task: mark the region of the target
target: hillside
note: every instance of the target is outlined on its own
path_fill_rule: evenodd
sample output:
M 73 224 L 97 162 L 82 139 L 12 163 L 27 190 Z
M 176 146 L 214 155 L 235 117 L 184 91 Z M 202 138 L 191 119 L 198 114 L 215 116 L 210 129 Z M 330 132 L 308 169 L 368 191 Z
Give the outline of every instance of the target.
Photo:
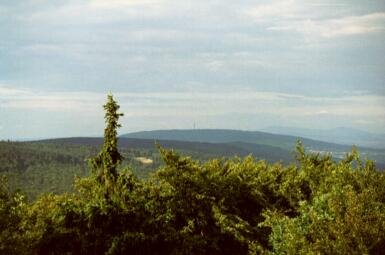
M 291 152 L 294 147 L 294 143 L 290 151 L 278 147 L 267 145 L 235 141 L 231 142 L 216 143 L 210 142 L 198 142 L 178 140 L 164 140 L 154 141 L 154 139 L 145 139 L 121 137 L 118 142 L 120 148 L 125 149 L 156 150 L 156 144 L 168 149 L 174 149 L 188 154 L 192 153 L 198 156 L 199 159 L 207 159 L 211 157 L 229 157 L 238 156 L 242 157 L 251 154 L 255 157 L 262 159 L 265 159 L 271 162 L 282 161 L 286 163 L 290 162 L 292 159 L 292 154 Z M 40 143 L 49 143 L 70 144 L 92 146 L 101 146 L 103 142 L 103 138 L 93 138 L 80 137 L 76 138 L 65 138 L 37 141 Z
M 12 190 L 22 189 L 32 201 L 45 192 L 52 192 L 58 194 L 72 190 L 73 179 L 77 176 L 85 176 L 89 174 L 88 159 L 95 156 L 103 143 L 103 138 L 97 138 L 77 137 L 45 140 L 29 142 L 0 142 L 0 174 L 6 175 Z M 173 149 L 200 161 L 204 161 L 216 157 L 230 157 L 238 156 L 243 157 L 251 154 L 258 159 L 265 159 L 271 162 L 281 161 L 286 164 L 292 160 L 292 156 L 290 152 L 276 147 L 244 143 L 230 143 L 222 144 L 176 141 L 160 141 L 158 144 L 167 149 Z M 119 147 L 124 158 L 121 169 L 129 167 L 138 178 L 145 178 L 163 164 L 154 140 L 146 139 L 140 139 L 120 138 Z M 152 164 L 144 163 L 150 160 Z
M 299 139 L 308 147 L 312 149 L 316 148 L 321 150 L 333 148 L 341 150 L 347 150 L 349 147 L 342 145 L 313 140 L 297 136 L 281 135 L 258 131 L 245 131 L 237 130 L 215 129 L 208 129 L 190 130 L 186 130 L 163 130 L 145 131 L 125 134 L 120 137 L 127 138 L 149 139 L 162 140 L 174 140 L 181 141 L 200 142 L 221 143 L 242 142 L 266 145 L 273 146 L 288 150 L 292 150 L 294 145 L 297 141 Z
M 300 136 L 306 138 L 323 141 L 341 144 L 348 145 L 354 144 L 358 146 L 369 147 L 374 148 L 385 149 L 385 134 L 380 134 L 368 132 L 351 128 L 342 127 L 330 129 L 309 129 L 305 128 L 283 127 L 269 127 L 262 130 L 264 132 L 287 135 L 296 136 Z
M 62 139 L 45 141 L 29 142 L 0 142 L 0 175 L 5 175 L 8 179 L 11 190 L 23 190 L 32 201 L 45 192 L 51 192 L 55 194 L 72 191 L 75 176 L 82 177 L 90 175 L 88 160 L 96 155 L 100 147 L 98 141 L 102 141 L 102 138 L 97 138 L 95 143 L 93 139 Z M 156 168 L 160 166 L 160 160 L 158 154 L 152 152 L 155 150 L 135 149 L 126 149 L 122 148 L 122 154 L 124 157 L 121 168 L 130 167 L 139 178 L 144 178 Z M 142 157 L 150 158 L 154 161 L 151 165 L 142 164 L 135 158 Z
M 301 140 L 306 149 L 312 152 L 327 153 L 332 153 L 333 157 L 338 159 L 342 158 L 345 154 L 351 150 L 352 146 L 326 142 L 309 139 L 298 136 L 280 135 L 257 131 L 226 130 L 224 129 L 202 129 L 198 130 L 163 130 L 145 131 L 125 134 L 120 137 L 125 138 L 150 139 L 162 141 L 163 140 L 171 140 L 182 141 L 215 143 L 219 144 L 226 143 L 246 143 L 246 147 L 252 147 L 251 143 L 263 146 L 270 146 L 275 148 L 279 148 L 288 152 L 293 151 L 295 145 L 298 140 Z M 358 147 L 361 154 L 375 160 L 380 168 L 384 168 L 385 164 L 385 150 L 365 147 Z M 240 146 L 244 149 L 245 149 L 245 146 Z
M 129 167 L 140 178 L 145 178 L 163 164 L 156 143 L 167 149 L 173 149 L 203 162 L 216 157 L 230 158 L 236 156 L 242 157 L 250 155 L 257 159 L 262 159 L 271 163 L 280 161 L 286 165 L 293 161 L 293 153 L 296 137 L 274 135 L 265 133 L 230 130 L 206 130 L 202 131 L 176 130 L 164 131 L 143 132 L 131 134 L 121 137 L 118 144 L 124 158 L 121 168 Z M 61 193 L 72 190 L 72 184 L 75 176 L 85 176 L 89 174 L 87 159 L 94 157 L 103 143 L 103 138 L 76 137 L 24 142 L 0 142 L 0 174 L 4 174 L 8 177 L 12 190 L 21 189 L 25 191 L 32 200 L 44 192 Z M 310 152 L 332 152 L 334 159 L 340 159 L 350 150 L 349 146 L 324 143 L 312 140 L 304 139 L 304 144 Z M 366 149 L 361 149 L 361 154 L 365 157 L 375 160 L 377 167 L 381 170 L 385 168 L 385 154 L 384 150 Z M 275 144 L 284 144 L 293 141 L 289 150 L 281 147 L 256 143 L 260 140 L 252 140 L 263 135 L 265 143 Z M 126 138 L 125 136 L 144 136 L 150 139 Z M 151 160 L 152 164 L 143 164 L 143 159 Z M 178 140 L 162 140 L 165 138 L 173 138 Z M 212 142 L 200 142 L 206 139 Z

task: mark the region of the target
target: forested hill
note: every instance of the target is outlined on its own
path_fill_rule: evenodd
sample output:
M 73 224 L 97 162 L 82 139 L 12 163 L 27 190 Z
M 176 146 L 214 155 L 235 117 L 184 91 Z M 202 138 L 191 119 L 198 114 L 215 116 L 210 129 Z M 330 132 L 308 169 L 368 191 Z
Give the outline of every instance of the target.
M 87 176 L 89 172 L 86 160 L 97 153 L 98 148 L 89 146 L 78 145 L 74 146 L 61 144 L 35 143 L 31 142 L 0 142 L 0 175 L 4 175 L 8 178 L 11 190 L 21 190 L 26 193 L 32 201 L 44 192 L 61 193 L 72 190 L 73 181 L 75 176 Z
M 348 145 L 355 144 L 359 146 L 374 148 L 385 149 L 385 134 L 370 132 L 348 127 L 341 127 L 329 129 L 318 129 L 304 128 L 286 127 L 272 126 L 266 128 L 260 131 L 276 134 L 296 136 L 300 136 L 306 138 L 322 141 L 341 144 Z
M 226 129 L 187 129 L 185 130 L 179 129 L 173 130 L 164 130 L 144 131 L 125 134 L 120 137 L 129 138 L 148 139 L 163 140 L 172 140 L 196 142 L 224 143 L 235 142 L 242 142 L 260 144 L 273 146 L 288 150 L 292 150 L 295 143 L 300 139 L 307 147 L 322 150 L 329 150 L 333 149 L 344 150 L 351 150 L 349 146 L 332 143 L 314 140 L 298 136 L 282 135 L 269 133 L 265 132 L 255 131 L 230 130 Z
M 142 139 L 121 137 L 118 142 L 120 148 L 124 149 L 151 150 L 156 150 L 157 144 L 164 148 L 176 150 L 189 153 L 194 153 L 198 155 L 198 159 L 202 159 L 214 157 L 229 157 L 238 156 L 242 157 L 251 154 L 255 157 L 260 159 L 264 159 L 270 162 L 274 162 L 281 161 L 285 163 L 291 162 L 293 158 L 291 152 L 294 148 L 294 142 L 290 151 L 278 147 L 267 145 L 243 142 L 225 142 L 221 143 L 203 142 L 198 142 L 175 140 L 160 140 L 156 141 L 153 139 Z M 101 146 L 103 142 L 103 138 L 79 137 L 75 137 L 73 138 L 63 138 L 37 141 L 37 143 L 71 144 L 75 145 L 96 146 Z
M 293 151 L 294 146 L 299 139 L 309 151 L 317 153 L 332 153 L 333 157 L 339 159 L 343 158 L 346 153 L 350 151 L 353 145 L 344 145 L 314 140 L 296 136 L 280 135 L 257 131 L 228 130 L 224 129 L 195 129 L 193 130 L 163 130 L 145 131 L 125 134 L 120 137 L 125 138 L 150 139 L 159 141 L 166 140 L 171 140 L 197 142 L 220 143 L 238 143 L 236 144 L 246 143 L 243 147 L 252 147 L 252 144 L 257 144 L 263 146 L 271 146 L 275 148 L 279 148 L 289 152 Z M 368 157 L 373 160 L 375 160 L 379 167 L 383 168 L 385 165 L 385 150 L 365 147 L 358 147 L 361 154 Z
M 21 189 L 27 193 L 29 198 L 34 199 L 44 192 L 60 193 L 71 190 L 74 177 L 89 175 L 87 159 L 95 156 L 102 145 L 104 138 L 78 137 L 66 138 L 44 140 L 29 142 L 0 142 L 0 173 L 8 176 L 12 190 Z M 125 159 L 121 168 L 130 167 L 138 178 L 145 178 L 163 164 L 156 145 L 169 149 L 173 149 L 200 161 L 204 161 L 218 157 L 230 158 L 236 156 L 243 157 L 247 155 L 251 155 L 258 160 L 262 159 L 271 163 L 280 161 L 284 164 L 288 164 L 293 161 L 294 140 L 289 150 L 276 146 L 246 142 L 227 142 L 217 143 L 168 140 L 163 140 L 158 137 L 151 139 L 142 139 L 121 137 L 118 142 L 121 151 Z M 385 152 L 380 150 L 360 150 L 361 154 L 375 160 L 378 169 L 383 170 L 385 166 Z M 352 148 L 348 146 L 338 145 L 324 149 L 332 153 L 335 159 L 339 159 Z M 174 138 L 181 138 L 181 134 L 188 132 L 177 131 Z M 220 141 L 220 135 L 213 135 L 212 140 Z M 318 151 L 308 146 L 306 139 L 304 143 L 308 150 Z M 140 158 L 150 160 L 151 164 L 141 162 Z M 231 139 L 236 140 L 235 134 Z M 238 134 L 242 132 L 233 131 Z M 147 135 L 152 133 L 147 131 Z
M 58 194 L 72 190 L 75 176 L 85 176 L 89 174 L 88 159 L 95 156 L 103 143 L 103 138 L 77 137 L 25 142 L 0 142 L 0 175 L 6 175 L 12 190 L 23 190 L 32 201 L 45 192 L 52 192 Z M 276 147 L 244 143 L 225 143 L 221 144 L 177 141 L 159 141 L 159 145 L 168 149 L 174 149 L 197 160 L 204 161 L 216 157 L 223 157 L 230 158 L 236 156 L 244 157 L 250 154 L 259 159 L 265 159 L 271 163 L 280 161 L 286 164 L 292 160 L 292 153 Z M 119 147 L 124 158 L 122 168 L 130 167 L 138 178 L 145 178 L 163 164 L 155 141 L 150 139 L 119 138 Z M 142 163 L 147 161 L 152 163 Z

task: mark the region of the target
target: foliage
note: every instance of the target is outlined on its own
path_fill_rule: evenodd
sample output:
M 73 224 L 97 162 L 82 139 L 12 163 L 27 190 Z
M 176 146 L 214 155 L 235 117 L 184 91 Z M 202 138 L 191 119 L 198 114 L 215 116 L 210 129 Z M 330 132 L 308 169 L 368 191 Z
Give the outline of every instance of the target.
M 6 178 L 4 176 L 0 176 L 0 254 L 18 254 L 24 252 L 22 243 L 25 241 L 24 234 L 20 227 L 22 223 L 25 211 L 27 210 L 27 207 L 24 195 L 18 192 L 16 193 L 11 192 L 9 189 Z
M 22 194 L 8 189 L 5 178 L 1 179 L 0 194 L 0 254 L 11 254 L 310 254 L 380 254 L 385 248 L 385 174 L 376 169 L 372 161 L 362 162 L 356 150 L 347 155 L 344 160 L 337 162 L 329 155 L 310 154 L 298 143 L 296 162 L 286 167 L 280 163 L 272 164 L 249 156 L 244 158 L 216 159 L 202 162 L 159 147 L 159 152 L 164 164 L 148 179 L 138 179 L 129 168 L 121 169 L 121 155 L 117 148 L 118 106 L 110 96 L 107 103 L 105 140 L 102 150 L 93 161 L 89 177 L 80 177 L 76 179 L 73 192 L 61 194 L 47 194 L 28 204 Z
M 299 172 L 297 176 L 297 187 L 303 186 L 306 194 L 299 192 L 298 208 L 296 217 L 289 217 L 277 211 L 270 210 L 265 212 L 266 220 L 262 225 L 271 227 L 270 241 L 273 247 L 273 253 L 280 254 L 284 252 L 292 254 L 379 254 L 385 250 L 385 174 L 376 170 L 372 161 L 366 161 L 363 165 L 355 149 L 345 159 L 339 163 L 333 162 L 330 156 L 322 157 L 318 155 L 305 155 L 302 150 Z
M 117 176 L 117 166 L 122 162 L 122 157 L 118 150 L 117 139 L 117 128 L 121 127 L 118 121 L 120 116 L 123 116 L 123 114 L 117 112 L 120 107 L 114 100 L 112 94 L 108 95 L 107 103 L 103 106 L 106 112 L 105 115 L 106 127 L 104 131 L 104 141 L 103 145 L 102 150 L 96 158 L 91 159 L 91 163 L 93 168 L 97 175 L 99 182 L 104 182 L 105 185 L 112 185 L 115 180 Z

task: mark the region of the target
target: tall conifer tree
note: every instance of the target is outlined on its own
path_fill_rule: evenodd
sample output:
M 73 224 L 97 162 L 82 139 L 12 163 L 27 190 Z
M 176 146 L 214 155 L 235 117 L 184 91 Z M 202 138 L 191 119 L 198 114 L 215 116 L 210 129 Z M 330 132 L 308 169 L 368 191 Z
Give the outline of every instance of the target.
M 122 126 L 118 123 L 119 117 L 123 116 L 123 113 L 117 113 L 120 107 L 114 99 L 112 94 L 109 94 L 107 98 L 107 103 L 103 107 L 105 111 L 105 117 L 106 127 L 104 131 L 104 141 L 103 145 L 102 150 L 96 157 L 91 160 L 92 165 L 96 175 L 99 182 L 104 183 L 107 187 L 107 188 L 115 182 L 117 175 L 117 168 L 121 161 L 122 157 L 118 150 L 117 140 L 117 129 Z

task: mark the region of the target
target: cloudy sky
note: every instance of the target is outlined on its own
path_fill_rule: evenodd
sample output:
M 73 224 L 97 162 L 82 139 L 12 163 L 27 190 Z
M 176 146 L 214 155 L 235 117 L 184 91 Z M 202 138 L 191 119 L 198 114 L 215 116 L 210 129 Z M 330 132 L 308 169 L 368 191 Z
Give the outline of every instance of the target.
M 192 1 L 150 0 L 0 0 L 0 139 L 9 139 L 101 135 L 104 129 L 102 105 L 110 90 L 118 100 L 125 115 L 121 133 L 140 130 L 179 128 L 225 128 L 256 130 L 272 126 L 286 126 L 323 129 L 345 126 L 376 132 L 385 133 L 385 2 L 378 0 L 294 0 L 260 1 L 196 0 Z

